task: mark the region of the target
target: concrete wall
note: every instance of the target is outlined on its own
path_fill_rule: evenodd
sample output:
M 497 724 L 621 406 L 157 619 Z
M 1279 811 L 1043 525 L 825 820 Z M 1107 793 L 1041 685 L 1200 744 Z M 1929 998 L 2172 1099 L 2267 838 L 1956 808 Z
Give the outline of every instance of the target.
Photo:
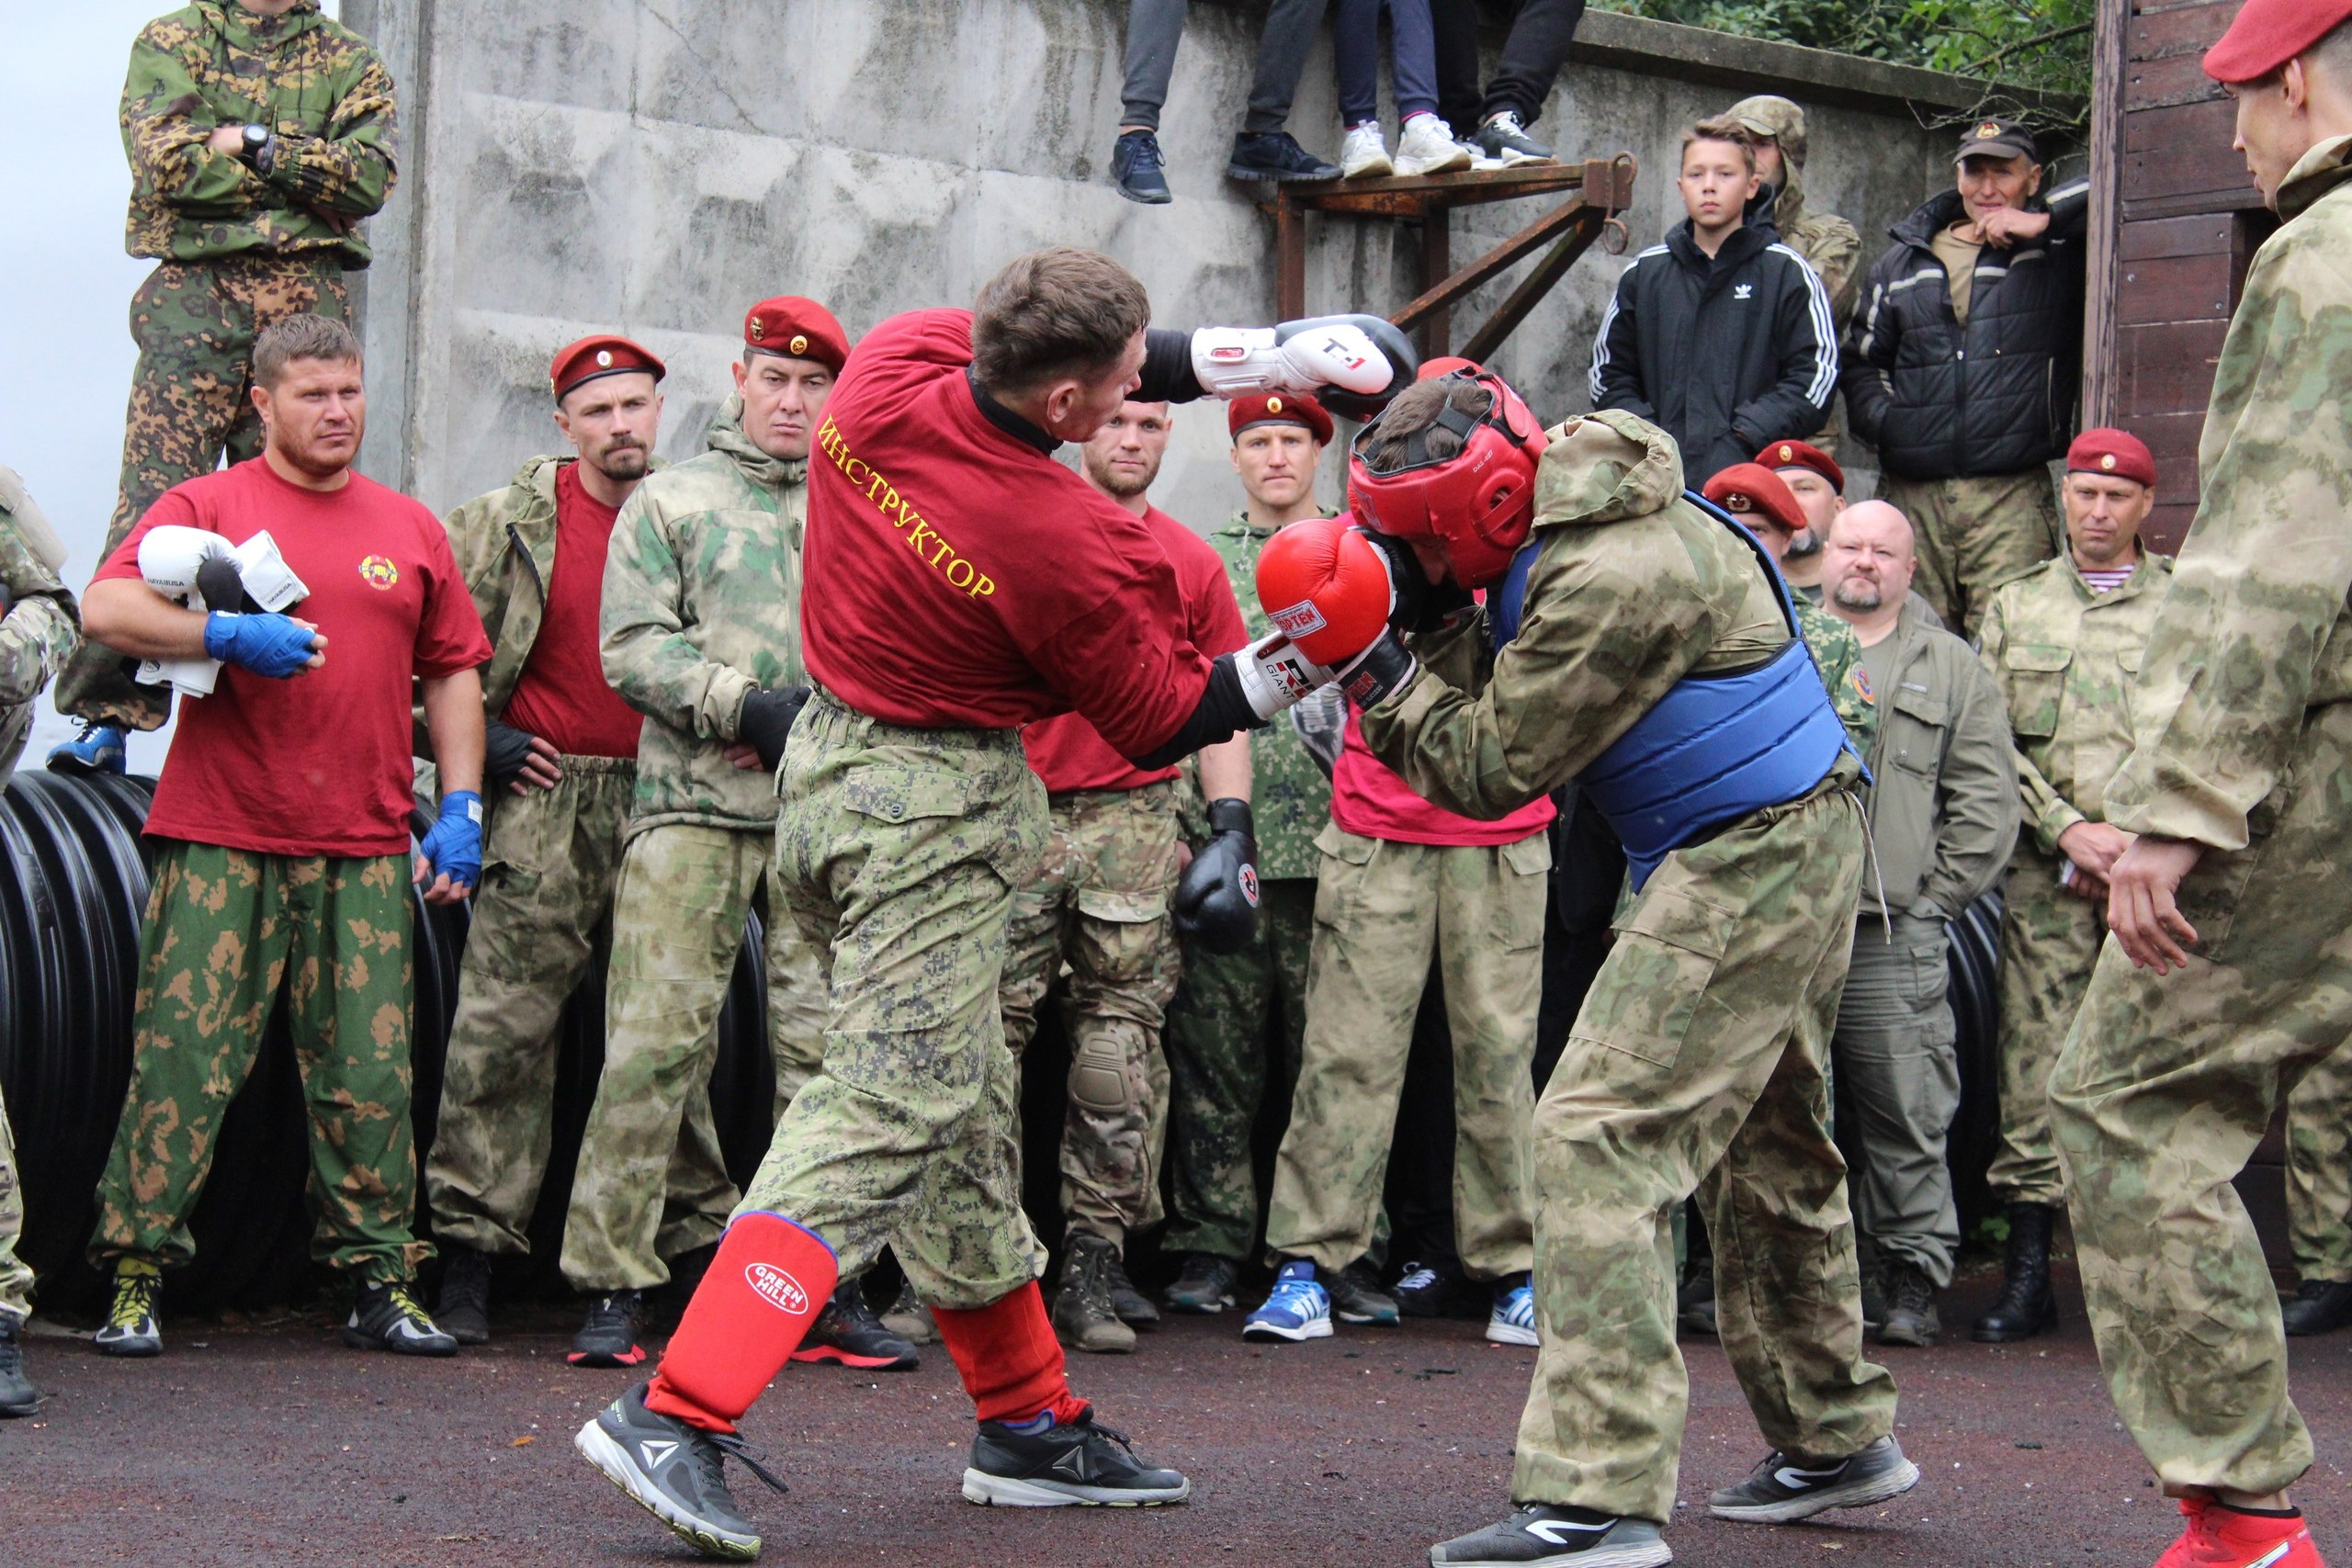
M 1272 320 L 1272 224 L 1220 171 L 1248 88 L 1261 5 L 1195 3 L 1162 129 L 1177 201 L 1159 209 L 1123 201 L 1105 173 L 1118 117 L 1125 4 L 1091 0 L 345 0 L 345 17 L 379 40 L 401 84 L 406 128 L 400 187 L 372 230 L 379 255 L 364 299 L 372 377 L 368 468 L 440 509 L 503 480 L 525 457 L 552 446 L 545 368 L 555 347 L 594 330 L 635 334 L 669 362 L 664 453 L 690 456 L 725 392 L 744 307 L 778 291 L 825 299 L 854 333 L 907 307 L 965 302 L 1003 260 L 1047 242 L 1086 244 L 1116 256 L 1145 279 L 1162 324 L 1252 323 Z M 1643 165 L 1627 226 L 1636 251 L 1681 216 L 1669 176 L 1681 126 L 1752 91 L 1783 91 L 1812 109 L 1810 191 L 1873 236 L 1949 176 L 1950 122 L 1975 112 L 1973 87 L 1954 79 L 1595 12 L 1538 128 L 1568 158 L 1634 152 Z M 1623 260 L 1591 254 L 1508 343 L 1497 362 L 1548 420 L 1581 411 L 1591 335 Z M 1416 231 L 1391 220 L 1314 220 L 1310 228 L 1309 304 L 1391 311 L 1418 291 Z M 1218 413 L 1186 412 L 1156 500 L 1196 525 L 1214 524 L 1238 505 Z M 1307 66 L 1291 126 L 1308 146 L 1330 152 L 1338 141 L 1329 39 Z M 1540 207 L 1518 201 L 1457 214 L 1457 264 L 1535 217 Z M 1514 281 L 1509 274 L 1455 314 L 1457 342 Z

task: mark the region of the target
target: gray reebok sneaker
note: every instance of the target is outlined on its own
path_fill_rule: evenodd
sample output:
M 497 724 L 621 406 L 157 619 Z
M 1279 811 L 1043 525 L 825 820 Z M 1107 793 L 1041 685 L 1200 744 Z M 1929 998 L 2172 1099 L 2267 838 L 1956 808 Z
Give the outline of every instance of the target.
M 786 1491 L 784 1483 L 753 1457 L 741 1437 L 707 1432 L 682 1420 L 647 1409 L 645 1384 L 629 1389 L 580 1429 L 573 1444 L 588 1461 L 671 1530 L 707 1557 L 742 1562 L 758 1557 L 762 1539 L 729 1493 L 723 1472 L 727 1457 L 737 1458 L 776 1492 Z

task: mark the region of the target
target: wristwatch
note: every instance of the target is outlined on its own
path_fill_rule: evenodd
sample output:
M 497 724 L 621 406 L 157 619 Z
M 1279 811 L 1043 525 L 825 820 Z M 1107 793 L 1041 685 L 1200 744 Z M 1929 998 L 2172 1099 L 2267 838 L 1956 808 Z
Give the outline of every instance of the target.
M 276 139 L 274 131 L 267 126 L 260 123 L 247 123 L 242 129 L 241 159 L 266 175 L 274 160 Z

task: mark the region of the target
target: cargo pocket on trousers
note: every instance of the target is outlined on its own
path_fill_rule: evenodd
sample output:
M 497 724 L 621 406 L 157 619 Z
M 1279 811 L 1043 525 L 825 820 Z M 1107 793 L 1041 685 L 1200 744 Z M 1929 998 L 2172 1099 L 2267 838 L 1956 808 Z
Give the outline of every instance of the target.
M 1499 847 L 1502 901 L 1498 934 L 1503 952 L 1519 952 L 1540 948 L 1544 941 L 1552 859 L 1549 833 L 1538 832 Z
M 828 1031 L 826 1072 L 848 1085 L 886 1098 L 905 1093 L 917 1074 L 953 1089 L 968 1089 L 985 1073 L 986 1062 L 946 1021 L 958 1005 L 956 976 L 926 971 L 918 978 L 895 972 L 906 955 L 867 952 L 864 960 L 889 977 L 858 987 L 861 996 L 847 1004 L 847 1027 Z M 941 875 L 973 857 L 961 841 L 971 800 L 964 780 L 933 768 L 866 763 L 843 773 L 842 805 L 865 821 L 852 828 L 865 848 L 864 878 L 871 875 L 876 897 L 922 899 L 924 879 Z M 925 961 L 961 969 L 956 942 L 945 942 Z M 834 963 L 837 983 L 848 955 L 866 944 L 854 937 L 837 951 Z
M 1319 854 L 1339 864 L 1326 866 L 1317 879 L 1313 913 L 1314 923 L 1345 931 L 1351 923 L 1349 890 L 1362 882 L 1361 873 L 1378 853 L 1382 841 L 1346 831 L 1335 822 L 1328 822 L 1314 841 Z
M 1722 1009 L 1706 997 L 1736 925 L 1736 913 L 1680 889 L 1652 887 L 1611 925 L 1617 940 L 1578 1016 L 1573 1036 L 1640 1058 L 1661 1067 L 1673 1066 L 1702 1008 Z

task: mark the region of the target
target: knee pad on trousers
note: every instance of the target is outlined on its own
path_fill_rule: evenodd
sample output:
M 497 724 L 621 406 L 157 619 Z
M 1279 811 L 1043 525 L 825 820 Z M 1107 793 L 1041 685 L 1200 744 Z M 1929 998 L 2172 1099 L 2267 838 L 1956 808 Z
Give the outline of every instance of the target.
M 647 1407 L 707 1430 L 729 1431 L 788 1359 L 835 1289 L 838 1269 L 831 1247 L 804 1226 L 771 1213 L 744 1213 L 729 1224 L 664 1354 L 646 1395 Z
M 1131 1108 L 1130 1083 L 1126 1059 L 1114 1043 L 1097 1038 L 1081 1043 L 1074 1055 L 1069 1078 L 1069 1094 L 1083 1109 L 1102 1115 L 1122 1112 Z

